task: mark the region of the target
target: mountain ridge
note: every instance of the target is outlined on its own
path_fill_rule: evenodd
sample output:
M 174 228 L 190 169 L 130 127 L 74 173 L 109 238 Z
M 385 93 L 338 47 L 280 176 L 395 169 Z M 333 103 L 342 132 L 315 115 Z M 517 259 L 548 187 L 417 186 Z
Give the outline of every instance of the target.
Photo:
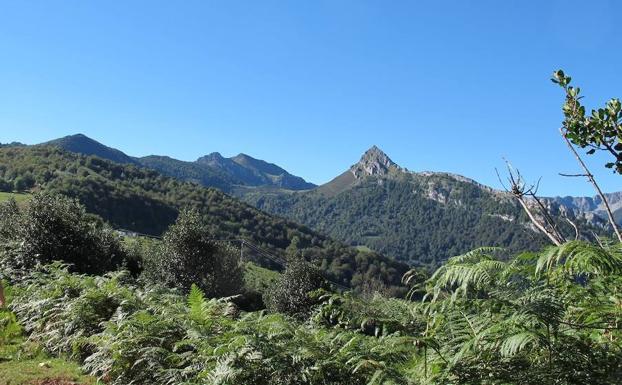
M 107 146 L 83 134 L 74 134 L 39 144 L 56 146 L 68 151 L 90 156 L 95 156 L 115 162 L 125 164 L 132 164 L 154 169 L 168 176 L 200 184 L 209 187 L 215 187 L 227 192 L 232 192 L 236 186 L 266 186 L 296 190 L 314 189 L 316 185 L 306 181 L 302 178 L 291 174 L 284 169 L 274 164 L 250 156 L 242 153 L 230 158 L 225 158 L 219 152 L 214 152 L 199 158 L 193 162 L 184 161 L 161 155 L 152 155 L 141 157 L 132 157 L 119 150 Z

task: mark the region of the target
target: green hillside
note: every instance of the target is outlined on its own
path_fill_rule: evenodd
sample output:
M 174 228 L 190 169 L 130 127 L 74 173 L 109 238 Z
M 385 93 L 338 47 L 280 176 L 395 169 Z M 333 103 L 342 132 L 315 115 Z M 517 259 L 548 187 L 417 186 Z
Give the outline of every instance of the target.
M 331 239 L 296 223 L 269 215 L 215 189 L 203 187 L 164 176 L 155 171 L 125 164 L 117 164 L 99 158 L 70 153 L 54 147 L 37 146 L 33 147 L 9 147 L 0 149 L 1 177 L 8 180 L 27 174 L 34 178 L 36 188 L 77 198 L 92 213 L 100 216 L 115 227 L 159 236 L 175 220 L 179 209 L 183 207 L 195 208 L 199 211 L 213 239 L 245 238 L 279 255 L 297 238 L 298 252 L 316 263 L 336 281 L 345 285 L 359 286 L 364 282 L 377 280 L 399 291 L 401 276 L 408 267 L 381 255 L 358 250 Z
M 378 149 L 374 147 L 364 155 L 361 161 L 329 183 L 309 192 L 283 192 L 247 191 L 243 199 L 262 210 L 305 224 L 319 232 L 324 233 L 352 245 L 364 246 L 410 264 L 434 268 L 450 257 L 484 245 L 506 247 L 514 251 L 539 249 L 546 243 L 544 237 L 531 228 L 527 217 L 511 196 L 488 188 L 466 178 L 442 173 L 411 173 L 400 168 Z M 590 229 L 602 233 L 602 228 L 596 227 L 579 218 L 574 218 L 587 235 Z M 564 222 L 560 224 L 569 235 L 573 230 Z M 556 207 L 552 207 L 553 215 L 560 213 Z

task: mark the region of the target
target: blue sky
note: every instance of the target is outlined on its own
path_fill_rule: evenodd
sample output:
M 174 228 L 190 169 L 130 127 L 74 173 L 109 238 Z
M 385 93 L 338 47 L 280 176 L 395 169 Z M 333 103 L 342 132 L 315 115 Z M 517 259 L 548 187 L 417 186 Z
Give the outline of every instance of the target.
M 587 182 L 557 176 L 557 172 L 577 172 L 577 166 L 558 135 L 563 93 L 548 80 L 553 70 L 562 67 L 584 91 L 587 106 L 602 105 L 609 97 L 622 97 L 622 51 L 619 47 L 621 4 L 615 1 L 234 1 L 45 1 L 0 1 L 0 142 L 17 141 L 35 143 L 80 132 L 132 155 L 164 154 L 188 161 L 217 150 L 227 157 L 242 152 L 276 163 L 316 184 L 326 182 L 353 164 L 368 147 L 376 144 L 401 165 L 415 171 L 429 170 L 455 172 L 498 188 L 494 167 L 502 167 L 505 156 L 531 180 L 543 177 L 540 192 L 545 195 L 594 195 Z M 606 191 L 622 190 L 622 178 L 603 169 L 604 160 L 590 158 L 590 164 Z

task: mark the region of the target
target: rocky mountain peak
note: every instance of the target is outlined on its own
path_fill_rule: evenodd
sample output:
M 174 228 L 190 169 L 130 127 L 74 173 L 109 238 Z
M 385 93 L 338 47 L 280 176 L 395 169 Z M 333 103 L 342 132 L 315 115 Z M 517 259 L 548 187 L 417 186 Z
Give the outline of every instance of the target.
M 402 169 L 388 157 L 381 149 L 374 145 L 364 153 L 359 162 L 352 166 L 350 170 L 357 179 L 367 176 L 383 176 L 388 174 L 391 169 Z
M 209 154 L 201 157 L 197 159 L 197 162 L 200 163 L 221 162 L 225 159 L 219 152 L 213 152 Z

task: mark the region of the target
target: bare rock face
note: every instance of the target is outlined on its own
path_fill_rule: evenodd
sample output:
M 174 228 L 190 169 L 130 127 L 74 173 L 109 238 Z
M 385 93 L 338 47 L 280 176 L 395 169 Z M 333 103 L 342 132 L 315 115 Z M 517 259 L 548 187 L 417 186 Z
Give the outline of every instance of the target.
M 356 179 L 363 178 L 367 176 L 384 176 L 388 174 L 390 170 L 401 170 L 401 168 L 395 163 L 381 150 L 377 146 L 373 146 L 363 154 L 359 162 L 352 166 L 350 170 Z

